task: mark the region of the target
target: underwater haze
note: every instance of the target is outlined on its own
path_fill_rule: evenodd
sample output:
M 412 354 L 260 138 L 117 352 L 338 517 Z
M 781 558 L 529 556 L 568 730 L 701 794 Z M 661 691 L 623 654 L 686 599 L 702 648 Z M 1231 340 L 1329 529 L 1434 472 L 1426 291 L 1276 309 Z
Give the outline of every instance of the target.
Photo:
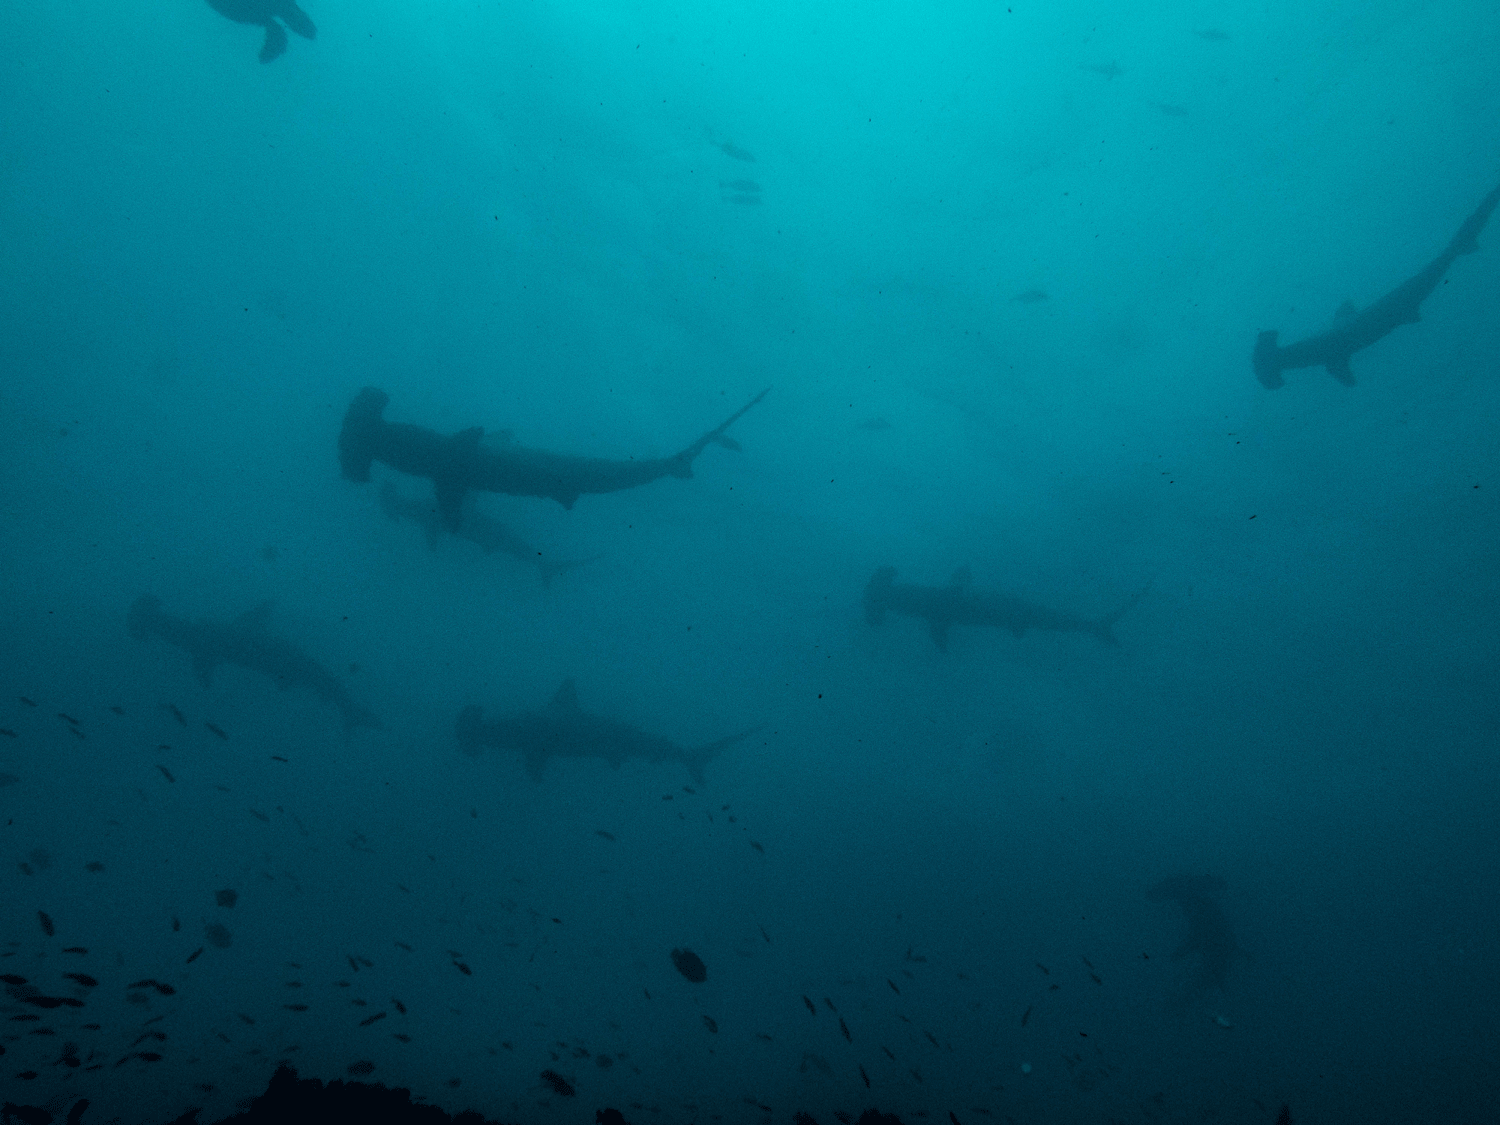
M 514 1123 L 589 1122 L 606 1106 L 644 1123 L 850 1121 L 872 1107 L 910 1124 L 1500 1122 L 1500 448 L 1499 8 L 1490 0 L 851 3 L 189 0 L 152 6 L 43 0 L 11 8 L 0 85 L 0 463 L 4 463 L 0 692 L 0 1102 L 129 1123 L 234 1114 L 287 1062 L 304 1077 L 381 1082 L 441 1108 Z

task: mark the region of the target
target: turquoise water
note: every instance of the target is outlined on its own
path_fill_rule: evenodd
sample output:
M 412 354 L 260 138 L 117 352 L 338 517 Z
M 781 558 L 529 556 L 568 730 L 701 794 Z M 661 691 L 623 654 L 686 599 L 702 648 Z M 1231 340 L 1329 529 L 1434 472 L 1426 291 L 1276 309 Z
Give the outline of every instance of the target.
M 1499 224 L 1483 232 L 1406 324 L 1352 357 L 1353 388 L 1309 367 L 1266 390 L 1249 361 L 1259 331 L 1293 342 L 1328 328 L 1344 300 L 1366 309 L 1438 256 L 1500 178 L 1500 11 L 1492 3 L 587 5 L 306 1 L 316 33 L 259 62 L 265 32 L 194 0 L 154 10 L 90 0 L 17 6 L 0 79 L 0 433 L 4 463 L 0 694 L 0 972 L 2 1098 L 128 1122 L 231 1114 L 286 1059 L 309 1077 L 363 1077 L 508 1122 L 585 1121 L 607 1105 L 640 1122 L 832 1120 L 874 1106 L 912 1122 L 1268 1122 L 1494 1121 L 1498 1110 L 1497 745 Z M 483 426 L 482 452 L 503 462 L 539 450 L 637 465 L 673 458 L 768 386 L 772 390 L 679 475 L 560 502 L 470 489 L 457 536 L 438 520 L 433 481 L 375 460 L 367 483 L 340 473 L 345 412 L 367 385 L 389 394 L 384 420 L 448 435 Z M 464 708 L 480 707 L 495 746 L 454 737 Z M 882 566 L 908 601 L 864 604 Z M 695 982 L 672 953 L 690 949 L 707 973 Z M 693 750 L 753 730 L 700 762 Z M 576 484 L 604 469 L 563 462 Z

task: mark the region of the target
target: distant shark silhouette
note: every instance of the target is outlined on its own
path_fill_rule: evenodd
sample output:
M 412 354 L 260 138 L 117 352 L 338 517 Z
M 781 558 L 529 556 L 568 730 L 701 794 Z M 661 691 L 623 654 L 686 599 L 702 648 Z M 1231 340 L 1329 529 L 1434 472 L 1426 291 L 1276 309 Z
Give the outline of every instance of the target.
M 1231 927 L 1218 901 L 1225 887 L 1223 880 L 1210 875 L 1179 875 L 1162 880 L 1147 891 L 1146 898 L 1156 902 L 1176 901 L 1182 910 L 1188 927 L 1186 935 L 1173 954 L 1174 961 L 1197 955 L 1197 961 L 1188 980 L 1176 999 L 1176 1006 L 1185 1008 L 1214 989 L 1223 989 L 1235 957 L 1244 955 L 1236 941 Z
M 568 678 L 544 710 L 524 712 L 489 722 L 483 721 L 481 707 L 467 706 L 458 717 L 456 732 L 462 750 L 477 755 L 484 746 L 522 751 L 529 776 L 539 780 L 549 757 L 601 758 L 616 769 L 628 760 L 683 762 L 695 782 L 704 783 L 704 765 L 716 754 L 761 730 L 759 726 L 691 750 L 625 723 L 587 713 L 578 706 L 575 680 Z
M 358 482 L 369 481 L 371 461 L 377 460 L 400 472 L 433 479 L 437 508 L 446 526 L 456 532 L 462 525 L 462 500 L 469 489 L 554 499 L 570 510 L 580 495 L 608 493 L 642 485 L 667 476 L 690 478 L 694 459 L 712 442 L 737 451 L 739 445 L 724 435 L 728 428 L 769 393 L 769 387 L 715 428 L 678 453 L 668 458 L 619 460 L 564 455 L 507 444 L 497 448 L 481 446 L 484 430 L 478 426 L 447 436 L 410 424 L 385 422 L 382 415 L 390 396 L 371 386 L 360 391 L 346 412 L 338 445 L 343 477 Z
M 283 24 L 299 35 L 310 40 L 316 38 L 316 28 L 312 21 L 298 6 L 295 0 L 207 0 L 213 9 L 234 22 L 264 26 L 266 34 L 259 57 L 261 63 L 268 63 L 281 55 L 287 49 L 288 39 Z
M 504 523 L 478 510 L 470 494 L 463 506 L 457 536 L 477 544 L 487 555 L 499 551 L 536 568 L 545 587 L 556 576 L 595 560 L 600 556 L 575 560 L 553 559 L 531 546 Z M 436 549 L 438 540 L 447 530 L 432 501 L 403 496 L 393 483 L 387 481 L 381 489 L 381 505 L 387 516 L 395 521 L 408 520 L 422 528 L 430 549 Z
M 871 625 L 880 625 L 887 611 L 926 619 L 932 638 L 940 650 L 946 651 L 948 632 L 952 625 L 979 625 L 1009 630 L 1019 637 L 1030 629 L 1091 634 L 1110 646 L 1118 644 L 1112 629 L 1137 598 L 1113 613 L 1093 620 L 1054 611 L 1017 598 L 973 590 L 969 567 L 957 569 L 946 586 L 937 587 L 895 582 L 896 569 L 882 566 L 870 579 L 863 596 L 865 618 Z
M 356 704 L 340 681 L 296 646 L 267 632 L 265 626 L 272 609 L 268 602 L 226 624 L 182 619 L 162 612 L 160 599 L 144 594 L 133 603 L 128 616 L 129 631 L 137 640 L 157 636 L 188 652 L 201 685 L 211 688 L 214 671 L 219 664 L 228 663 L 267 675 L 281 688 L 305 687 L 341 712 L 346 733 L 361 727 L 378 729 L 381 724 L 370 711 Z
M 1445 250 L 1422 270 L 1363 310 L 1356 310 L 1347 301 L 1336 314 L 1334 327 L 1292 344 L 1279 347 L 1277 330 L 1260 332 L 1251 360 L 1258 380 L 1270 390 L 1284 386 L 1283 370 L 1322 365 L 1338 381 L 1350 387 L 1356 383 L 1349 364 L 1351 356 L 1381 339 L 1400 326 L 1419 322 L 1421 303 L 1432 293 L 1456 258 L 1478 250 L 1477 237 L 1500 201 L 1500 185 L 1487 195 L 1459 229 Z

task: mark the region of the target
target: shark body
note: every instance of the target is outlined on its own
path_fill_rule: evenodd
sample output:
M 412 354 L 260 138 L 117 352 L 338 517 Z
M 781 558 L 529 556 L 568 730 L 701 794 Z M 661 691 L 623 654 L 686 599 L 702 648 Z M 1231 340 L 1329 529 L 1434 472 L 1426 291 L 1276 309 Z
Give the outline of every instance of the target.
M 578 704 L 575 681 L 567 678 L 544 710 L 522 712 L 486 722 L 479 706 L 469 706 L 460 713 L 455 732 L 464 752 L 476 755 L 485 746 L 522 752 L 527 772 L 535 781 L 540 779 L 548 759 L 556 757 L 599 758 L 618 768 L 627 760 L 682 762 L 696 782 L 704 783 L 704 766 L 714 755 L 757 732 L 757 727 L 696 748 L 686 748 L 626 723 L 585 712 Z
M 872 626 L 881 624 L 887 611 L 926 619 L 931 636 L 940 650 L 946 651 L 949 628 L 955 625 L 977 625 L 1009 630 L 1019 638 L 1031 629 L 1061 632 L 1078 632 L 1092 635 L 1110 646 L 1118 643 L 1111 629 L 1130 605 L 1100 619 L 1088 619 L 1057 611 L 1018 598 L 973 590 L 969 567 L 959 568 L 946 586 L 927 586 L 895 582 L 896 569 L 883 566 L 871 577 L 863 596 L 865 618 Z
M 1441 281 L 1456 258 L 1478 250 L 1477 237 L 1500 201 L 1500 186 L 1495 187 L 1465 221 L 1443 252 L 1422 270 L 1361 311 L 1347 306 L 1341 310 L 1332 328 L 1294 343 L 1280 346 L 1276 330 L 1260 332 L 1251 359 L 1257 379 L 1270 390 L 1284 386 L 1283 370 L 1322 365 L 1338 381 L 1351 387 L 1355 382 L 1350 365 L 1351 356 L 1402 326 L 1420 321 L 1420 306 Z
M 549 586 L 553 577 L 595 560 L 595 558 L 568 560 L 550 558 L 524 540 L 506 524 L 482 512 L 470 501 L 463 505 L 457 536 L 476 544 L 487 554 L 502 553 L 536 568 L 544 586 Z M 448 530 L 432 502 L 403 495 L 393 483 L 386 482 L 381 489 L 381 506 L 386 515 L 394 521 L 407 520 L 416 524 L 423 530 L 429 549 L 436 549 L 439 539 Z
M 286 50 L 288 43 L 285 29 L 289 28 L 300 36 L 310 40 L 316 38 L 316 28 L 312 21 L 294 0 L 207 0 L 211 7 L 225 17 L 235 22 L 263 26 L 266 34 L 259 57 L 262 63 L 271 62 Z
M 378 729 L 381 724 L 370 711 L 355 702 L 342 682 L 294 644 L 271 634 L 265 629 L 271 606 L 267 603 L 228 623 L 186 620 L 163 612 L 160 600 L 145 594 L 132 604 L 127 622 L 131 633 L 137 640 L 156 636 L 188 652 L 198 679 L 205 689 L 211 687 L 216 667 L 224 662 L 268 675 L 280 688 L 302 687 L 311 690 L 320 700 L 339 709 L 346 733 L 360 727 Z
M 1175 901 L 1182 910 L 1188 931 L 1173 954 L 1173 960 L 1183 960 L 1196 955 L 1196 962 L 1184 987 L 1177 997 L 1177 1005 L 1184 1008 L 1210 991 L 1224 988 L 1234 960 L 1244 954 L 1237 943 L 1231 926 L 1218 900 L 1224 889 L 1223 880 L 1210 875 L 1179 875 L 1162 880 L 1147 891 L 1147 899 L 1158 902 Z
M 508 444 L 499 447 L 483 446 L 484 428 L 474 427 L 448 436 L 412 424 L 386 422 L 382 416 L 390 397 L 378 388 L 367 387 L 358 394 L 346 412 L 338 446 L 343 477 L 358 482 L 369 481 L 371 461 L 379 461 L 400 472 L 432 479 L 438 510 L 447 528 L 456 532 L 462 525 L 462 498 L 471 490 L 554 499 L 569 510 L 581 495 L 606 493 L 641 486 L 666 476 L 690 478 L 694 459 L 712 442 L 737 450 L 739 446 L 725 435 L 729 427 L 768 394 L 769 387 L 715 428 L 670 458 L 617 460 L 560 454 Z

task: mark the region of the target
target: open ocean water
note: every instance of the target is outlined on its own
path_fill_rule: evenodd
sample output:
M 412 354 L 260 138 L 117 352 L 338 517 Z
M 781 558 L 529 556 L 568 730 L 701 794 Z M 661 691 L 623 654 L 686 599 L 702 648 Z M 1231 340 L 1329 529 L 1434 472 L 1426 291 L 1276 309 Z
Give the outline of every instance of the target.
M 142 1123 L 243 1111 L 284 1063 L 304 1078 L 402 1086 L 427 1105 L 522 1125 L 558 1122 L 847 1124 L 871 1108 L 911 1125 L 1500 1122 L 1500 217 L 1500 9 L 1490 0 L 819 2 L 192 0 L 148 5 L 40 0 L 8 6 L 0 104 L 0 1092 L 7 1120 Z

